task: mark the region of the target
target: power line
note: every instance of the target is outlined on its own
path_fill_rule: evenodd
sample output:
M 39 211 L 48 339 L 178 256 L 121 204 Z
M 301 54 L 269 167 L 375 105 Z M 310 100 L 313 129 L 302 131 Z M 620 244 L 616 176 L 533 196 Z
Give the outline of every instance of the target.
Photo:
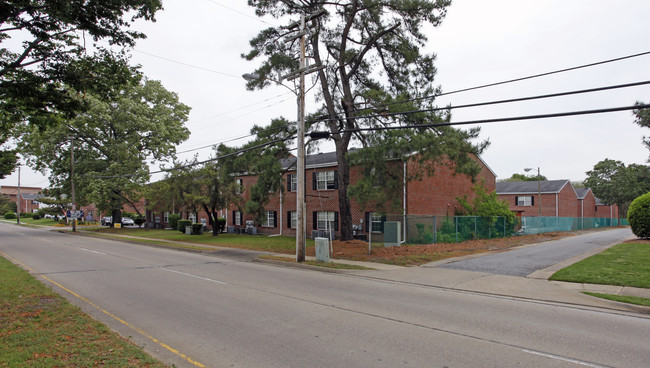
M 244 13 L 232 8 L 222 4 L 215 2 L 217 1 L 211 0 L 206 0 L 218 6 L 222 7 L 240 15 L 250 18 L 267 25 L 273 26 L 273 25 L 257 17 L 254 17 Z
M 596 114 L 635 110 L 645 109 L 650 108 L 650 104 L 618 107 L 603 109 L 576 111 L 557 113 L 500 118 L 485 119 L 457 122 L 441 123 L 425 124 L 402 126 L 395 126 L 373 127 L 346 129 L 330 133 L 333 134 L 338 134 L 348 132 L 375 131 L 407 129 L 430 128 L 461 125 L 480 124 L 514 121 L 552 118 L 572 116 Z M 325 132 L 311 132 L 318 134 Z
M 650 51 L 644 52 L 606 60 L 557 70 L 513 79 L 466 88 L 455 90 L 448 92 L 415 98 L 386 104 L 373 107 L 371 108 L 381 108 L 409 102 L 413 102 L 436 98 L 437 97 L 444 96 L 490 87 L 526 80 L 571 71 L 619 61 L 642 56 L 649 55 Z M 343 113 L 336 113 L 333 115 L 340 115 Z
M 484 124 L 501 122 L 530 120 L 596 114 L 645 109 L 650 108 L 650 104 L 644 104 L 640 105 L 627 106 L 593 110 L 574 111 L 557 113 L 533 115 L 499 118 L 474 120 L 460 122 L 440 123 L 400 126 L 358 128 L 342 130 L 333 132 L 311 132 L 305 135 L 311 136 L 312 134 L 321 138 L 325 137 L 324 133 L 328 136 L 332 134 L 338 134 L 348 132 L 377 131 L 390 130 L 415 129 L 476 124 Z M 111 178 L 127 178 L 144 176 L 175 171 L 215 161 L 240 154 L 257 149 L 266 147 L 276 143 L 296 138 L 297 136 L 293 135 L 288 137 L 280 138 L 258 145 L 238 150 L 227 154 L 202 161 L 167 169 L 163 169 L 147 173 L 126 175 L 105 176 L 83 175 L 89 177 L 110 179 Z
M 617 85 L 578 90 L 541 95 L 509 99 L 484 102 L 469 104 L 455 106 L 441 107 L 427 109 L 413 110 L 404 112 L 384 113 L 369 115 L 363 115 L 347 118 L 345 119 L 377 118 L 381 118 L 419 113 L 433 112 L 440 111 L 484 106 L 500 104 L 527 101 L 539 99 L 551 98 L 565 96 L 580 94 L 597 92 L 616 89 L 627 88 L 650 84 L 650 81 L 637 82 Z M 339 120 L 336 118 L 330 118 L 319 120 L 322 122 Z
M 217 74 L 231 77 L 241 79 L 241 76 L 236 75 L 227 73 L 206 68 L 194 65 L 179 61 L 171 59 L 157 55 L 146 52 L 140 50 L 134 49 L 134 51 L 143 54 L 170 62 L 182 65 L 196 69 L 213 73 Z

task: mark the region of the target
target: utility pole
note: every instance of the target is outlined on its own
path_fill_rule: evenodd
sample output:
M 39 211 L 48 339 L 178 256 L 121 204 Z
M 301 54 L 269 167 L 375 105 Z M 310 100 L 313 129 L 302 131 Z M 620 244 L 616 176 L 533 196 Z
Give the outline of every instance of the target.
M 70 177 L 71 181 L 71 189 L 72 205 L 71 216 L 73 217 L 72 222 L 72 231 L 76 233 L 76 206 L 75 197 L 74 174 L 74 138 L 72 138 L 71 141 L 71 173 Z
M 18 177 L 17 196 L 17 224 L 20 224 L 21 201 L 20 181 L 21 171 L 21 167 L 19 162 L 18 169 Z
M 300 74 L 298 100 L 297 148 L 297 214 L 296 251 L 296 261 L 301 262 L 305 261 L 306 243 L 305 199 L 305 156 L 304 137 L 305 81 L 305 15 L 302 14 L 300 24 L 300 55 L 299 66 Z

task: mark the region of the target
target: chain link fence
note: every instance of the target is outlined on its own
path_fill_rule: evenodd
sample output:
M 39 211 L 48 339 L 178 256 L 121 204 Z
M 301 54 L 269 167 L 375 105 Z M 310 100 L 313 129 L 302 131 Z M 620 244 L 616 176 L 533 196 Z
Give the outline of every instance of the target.
M 454 243 L 470 240 L 499 238 L 519 235 L 534 234 L 561 231 L 572 231 L 626 225 L 625 219 L 597 218 L 530 217 L 518 217 L 513 221 L 503 217 L 454 216 L 392 215 L 381 216 L 382 222 L 381 226 L 373 225 L 374 230 L 369 235 L 368 241 L 375 244 L 391 243 L 395 242 L 395 233 L 386 233 L 384 224 L 388 222 L 399 223 L 398 241 L 403 244 L 421 244 Z

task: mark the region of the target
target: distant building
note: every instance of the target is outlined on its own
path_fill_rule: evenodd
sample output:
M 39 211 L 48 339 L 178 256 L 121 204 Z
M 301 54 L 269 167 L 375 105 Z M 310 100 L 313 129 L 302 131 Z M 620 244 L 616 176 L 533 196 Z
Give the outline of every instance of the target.
M 0 194 L 8 196 L 18 207 L 22 213 L 36 213 L 40 207 L 40 203 L 37 198 L 41 197 L 40 192 L 44 189 L 37 187 L 20 187 L 20 200 L 18 197 L 18 186 L 0 186 Z

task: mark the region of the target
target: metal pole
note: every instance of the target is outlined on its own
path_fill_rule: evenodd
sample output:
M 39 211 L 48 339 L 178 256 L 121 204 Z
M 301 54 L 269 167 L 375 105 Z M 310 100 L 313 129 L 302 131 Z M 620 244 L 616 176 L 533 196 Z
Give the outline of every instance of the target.
M 297 217 L 298 225 L 296 235 L 296 261 L 301 262 L 305 261 L 306 239 L 305 201 L 305 158 L 304 135 L 304 118 L 305 96 L 305 37 L 304 33 L 305 27 L 305 17 L 303 13 L 301 17 L 300 28 L 301 37 L 300 38 L 300 63 L 299 67 L 302 71 L 300 74 L 300 84 L 298 96 L 298 113 L 297 136 Z
M 541 182 L 540 167 L 538 167 L 538 191 L 539 207 L 539 214 L 540 218 L 542 214 L 542 207 L 541 188 Z
M 18 168 L 18 178 L 17 197 L 17 224 L 20 224 L 21 201 L 20 181 L 21 171 L 21 167 L 19 163 Z
M 71 216 L 73 217 L 72 220 L 72 231 L 76 233 L 76 213 L 75 215 L 76 210 L 75 197 L 74 174 L 74 138 L 72 138 L 71 141 L 71 176 L 70 174 L 71 182 L 71 187 L 72 205 Z

